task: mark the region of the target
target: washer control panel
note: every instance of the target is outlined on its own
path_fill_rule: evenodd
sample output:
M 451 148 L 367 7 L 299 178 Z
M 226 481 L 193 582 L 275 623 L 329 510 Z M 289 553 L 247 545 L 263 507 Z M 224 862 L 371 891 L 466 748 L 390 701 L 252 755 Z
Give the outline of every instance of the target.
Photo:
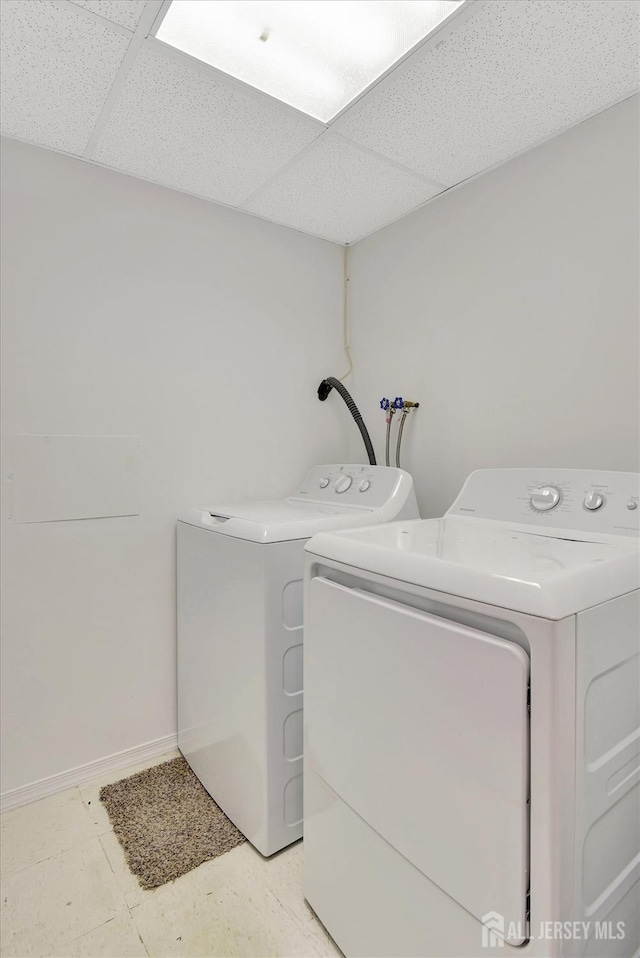
M 355 464 L 335 464 L 315 467 L 309 474 L 301 487 L 291 498 L 309 501 L 330 502 L 337 505 L 358 506 L 371 509 L 381 506 L 396 492 L 402 476 L 407 476 L 402 470 L 392 467 Z
M 585 470 L 521 469 L 486 469 L 472 473 L 447 514 L 481 518 L 584 532 L 590 531 L 610 535 L 621 534 L 640 535 L 640 473 L 600 472 Z

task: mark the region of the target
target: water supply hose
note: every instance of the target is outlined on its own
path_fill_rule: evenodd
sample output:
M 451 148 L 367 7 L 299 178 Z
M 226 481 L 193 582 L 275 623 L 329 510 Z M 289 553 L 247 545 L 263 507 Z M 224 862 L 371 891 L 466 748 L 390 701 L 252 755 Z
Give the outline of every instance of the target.
M 395 413 L 395 408 L 391 407 L 388 411 L 386 422 L 386 426 L 385 455 L 385 461 L 387 466 L 390 466 L 390 443 L 392 420 Z
M 396 466 L 401 469 L 400 462 L 400 451 L 401 447 L 402 435 L 405 423 L 408 413 L 409 409 L 404 409 L 401 417 L 398 432 L 396 450 Z
M 399 425 L 398 432 L 396 450 L 396 464 L 397 468 L 401 468 L 400 459 L 401 446 L 403 431 L 406 419 L 411 409 L 415 409 L 419 408 L 420 403 L 411 401 L 403 401 L 398 396 L 395 402 L 398 408 L 402 408 L 403 412 Z M 401 406 L 397 404 L 400 402 Z
M 376 459 L 373 447 L 368 431 L 361 415 L 356 405 L 347 389 L 339 380 L 334 377 L 328 377 L 320 383 L 318 390 L 318 397 L 321 401 L 325 401 L 333 387 L 340 394 L 360 431 L 371 466 L 376 464 Z

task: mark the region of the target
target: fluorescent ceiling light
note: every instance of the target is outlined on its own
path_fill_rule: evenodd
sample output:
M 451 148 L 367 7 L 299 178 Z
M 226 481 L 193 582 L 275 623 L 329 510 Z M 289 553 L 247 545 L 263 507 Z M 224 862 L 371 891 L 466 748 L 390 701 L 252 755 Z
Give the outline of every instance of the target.
M 187 0 L 173 0 L 156 34 L 158 39 L 282 101 L 323 122 L 330 120 L 454 11 L 463 0 L 387 0 L 383 3 L 364 0 Z

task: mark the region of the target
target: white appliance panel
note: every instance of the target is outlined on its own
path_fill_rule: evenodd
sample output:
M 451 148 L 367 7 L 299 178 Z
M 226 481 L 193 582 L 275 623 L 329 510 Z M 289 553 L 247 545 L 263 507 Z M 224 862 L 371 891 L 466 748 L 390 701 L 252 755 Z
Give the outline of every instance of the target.
M 623 942 L 597 942 L 593 929 L 584 954 L 594 954 L 599 946 L 602 956 L 640 954 L 640 590 L 578 614 L 577 687 L 577 735 L 576 774 L 578 783 L 576 817 L 576 878 L 582 919 L 591 921 L 594 930 L 596 922 L 611 922 L 616 917 L 624 921 L 625 934 Z
M 402 519 L 420 518 L 411 476 L 403 470 L 394 467 L 344 464 L 315 466 L 294 494 L 286 499 L 243 502 L 225 502 L 207 507 L 190 508 L 180 517 L 180 521 L 227 536 L 263 543 L 306 539 L 322 531 L 360 527 Z
M 306 668 L 313 679 L 307 691 L 308 764 L 344 802 L 408 860 L 477 918 L 496 910 L 524 929 L 528 883 L 528 811 L 529 763 L 528 701 L 529 659 L 523 649 L 513 643 L 317 576 L 311 581 L 308 626 L 312 636 Z M 349 720 L 353 715 L 367 717 L 362 722 Z
M 553 958 L 638 958 L 640 951 L 640 623 L 639 559 L 640 477 L 636 474 L 579 470 L 517 469 L 474 472 L 444 519 L 317 536 L 307 546 L 305 589 L 308 621 L 305 657 L 305 894 L 349 958 L 496 955 Z M 507 905 L 489 902 L 485 913 L 497 935 L 492 944 L 480 913 L 461 896 L 467 876 L 461 866 L 461 887 L 452 892 L 439 872 L 440 857 L 415 856 L 430 840 L 413 836 L 429 827 L 413 797 L 434 755 L 441 759 L 453 800 L 456 783 L 467 775 L 484 806 L 485 767 L 473 767 L 475 756 L 461 753 L 461 768 L 450 767 L 411 709 L 427 688 L 426 710 L 441 697 L 449 708 L 460 694 L 454 660 L 448 673 L 437 650 L 427 658 L 410 615 L 441 618 L 490 640 L 495 632 L 528 653 L 530 689 L 529 923 L 516 954 Z M 458 712 L 478 722 L 477 691 L 470 686 Z M 369 760 L 377 750 L 383 754 L 386 776 L 376 780 Z M 458 662 L 460 672 L 475 672 L 485 686 L 492 681 L 466 657 Z M 496 866 L 510 872 L 510 853 L 502 846 L 496 853 Z M 511 770 L 498 766 L 497 789 L 509 788 Z M 397 824 L 408 808 L 414 812 L 410 837 Z M 445 827 L 459 809 L 454 799 L 439 816 Z M 472 830 L 478 809 L 470 807 L 461 826 Z M 389 730 L 405 762 L 395 768 Z M 431 659 L 444 687 L 431 689 Z M 395 663 L 402 650 L 401 682 Z M 375 670 L 363 651 L 371 648 Z M 429 790 L 428 804 L 441 785 Z M 484 740 L 492 731 L 477 729 Z
M 301 837 L 303 810 L 302 773 L 303 731 L 302 640 L 304 544 L 315 529 L 379 523 L 400 513 L 410 518 L 419 516 L 411 477 L 400 469 L 335 465 L 312 469 L 295 496 L 285 500 L 229 504 L 214 509 L 188 509 L 177 525 L 178 685 L 178 743 L 182 753 L 214 800 L 263 855 L 270 855 Z M 344 497 L 335 484 L 349 476 L 352 486 L 363 474 L 367 479 L 359 507 L 339 505 Z M 318 490 L 318 502 L 310 498 Z
M 346 530 L 337 534 L 322 532 L 307 545 L 307 551 L 359 568 L 365 568 L 389 577 L 529 614 L 552 619 L 560 619 L 640 586 L 640 550 L 636 539 L 631 537 L 609 537 L 608 541 L 584 542 L 535 533 L 525 527 L 511 528 L 500 523 L 447 515 L 443 518 L 391 524 L 363 529 Z
M 514 469 L 479 469 L 469 476 L 447 515 L 531 526 L 538 530 L 550 530 L 555 535 L 573 532 L 584 542 L 588 537 L 638 535 L 640 530 L 640 477 L 637 473 L 551 468 L 518 468 Z
M 262 646 L 264 610 L 261 595 L 264 576 L 264 551 L 256 545 L 241 540 L 225 539 L 179 522 L 177 534 L 178 562 L 178 743 L 181 751 L 198 777 L 232 821 L 256 847 L 264 847 L 267 835 L 267 824 L 261 810 L 266 800 L 268 782 L 262 756 L 266 734 L 266 685 L 248 664 L 266 655 Z M 247 601 L 246 596 L 252 594 L 254 601 Z
M 344 954 L 350 958 L 417 958 L 453 956 L 457 958 L 524 958 L 532 958 L 528 946 L 512 946 L 501 939 L 496 947 L 482 947 L 481 925 L 475 917 L 445 893 L 370 826 L 320 778 L 312 767 L 305 767 L 305 896 Z M 556 958 L 557 953 L 546 950 L 543 958 Z

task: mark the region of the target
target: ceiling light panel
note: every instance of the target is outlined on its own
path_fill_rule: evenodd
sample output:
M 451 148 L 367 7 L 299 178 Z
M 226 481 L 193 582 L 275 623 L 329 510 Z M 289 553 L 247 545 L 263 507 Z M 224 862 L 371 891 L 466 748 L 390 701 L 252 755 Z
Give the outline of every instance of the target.
M 0 14 L 2 38 L 0 71 L 2 83 L 1 112 L 3 133 L 41 145 L 75 154 L 83 154 L 128 47 L 131 38 L 95 18 L 89 17 L 72 3 L 63 5 L 45 0 L 0 0 Z
M 325 133 L 295 161 L 254 194 L 242 208 L 284 225 L 340 243 L 352 242 L 374 231 L 426 201 L 444 189 L 442 185 L 429 182 L 401 169 L 331 133 Z
M 99 162 L 162 184 L 231 205 L 238 205 L 310 143 L 323 129 L 317 122 L 285 109 L 279 104 L 255 96 L 211 71 L 204 70 L 197 64 L 167 51 L 154 41 L 146 41 L 125 81 L 96 146 L 94 158 Z
M 638 49 L 640 5 L 636 0 L 494 0 L 479 6 L 450 36 L 418 55 L 414 66 L 364 96 L 336 125 L 341 134 L 435 180 L 450 185 L 481 172 L 615 102 L 638 88 Z
M 461 5 L 462 0 L 391 0 L 383 3 L 366 0 L 173 0 L 156 34 L 158 39 L 276 98 L 325 123 L 329 121 Z

